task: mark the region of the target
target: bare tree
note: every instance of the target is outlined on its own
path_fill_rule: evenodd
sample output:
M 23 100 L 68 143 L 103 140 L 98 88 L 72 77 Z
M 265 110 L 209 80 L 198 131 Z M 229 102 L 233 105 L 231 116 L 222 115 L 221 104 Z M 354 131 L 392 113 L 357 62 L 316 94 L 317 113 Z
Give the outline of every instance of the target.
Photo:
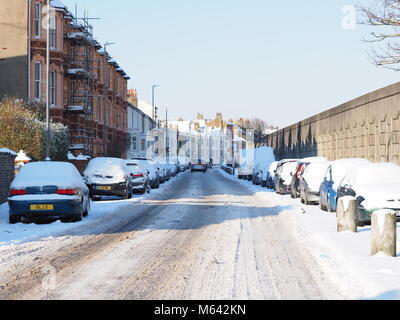
M 261 146 L 265 143 L 266 137 L 266 133 L 264 132 L 272 127 L 267 124 L 267 122 L 261 119 L 257 118 L 253 118 L 249 120 L 247 119 L 241 121 L 241 125 L 242 129 L 250 129 L 254 130 L 254 139 L 255 147 L 257 147 Z
M 400 71 L 400 0 L 374 0 L 374 4 L 368 7 L 358 6 L 357 8 L 361 14 L 362 20 L 358 23 L 374 27 L 379 31 L 370 33 L 371 37 L 363 41 L 373 43 L 379 43 L 378 48 L 372 48 L 371 53 L 371 61 L 378 66 L 382 66 L 396 71 Z

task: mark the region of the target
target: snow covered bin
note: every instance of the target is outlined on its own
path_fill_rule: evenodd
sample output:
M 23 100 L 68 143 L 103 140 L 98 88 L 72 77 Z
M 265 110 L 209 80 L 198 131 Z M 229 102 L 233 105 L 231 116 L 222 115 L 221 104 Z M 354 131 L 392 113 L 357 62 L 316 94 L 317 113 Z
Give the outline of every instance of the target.
M 0 149 L 0 203 L 5 202 L 8 196 L 10 186 L 15 176 L 15 167 L 14 162 L 17 155 L 15 152 L 6 148 L 2 148 L 4 149 Z

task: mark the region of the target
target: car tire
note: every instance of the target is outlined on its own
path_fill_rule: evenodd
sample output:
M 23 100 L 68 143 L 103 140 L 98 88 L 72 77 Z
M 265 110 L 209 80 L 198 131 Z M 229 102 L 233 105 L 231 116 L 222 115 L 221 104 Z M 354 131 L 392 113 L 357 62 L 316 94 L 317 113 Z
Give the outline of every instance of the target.
M 9 218 L 9 223 L 11 224 L 15 224 L 21 222 L 21 217 L 19 216 L 14 216 L 10 215 Z
M 305 192 L 305 194 L 304 201 L 305 205 L 310 205 L 310 203 L 307 198 L 307 192 Z
M 90 201 L 88 201 L 86 208 L 86 209 L 83 213 L 83 217 L 87 217 L 89 215 L 90 209 Z

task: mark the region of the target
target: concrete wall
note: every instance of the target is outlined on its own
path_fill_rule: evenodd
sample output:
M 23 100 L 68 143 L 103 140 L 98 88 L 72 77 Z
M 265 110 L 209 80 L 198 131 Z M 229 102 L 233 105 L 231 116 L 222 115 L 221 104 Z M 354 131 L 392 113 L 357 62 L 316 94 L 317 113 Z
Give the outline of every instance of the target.
M 6 201 L 7 197 L 8 197 L 9 189 L 10 185 L 14 178 L 15 174 L 15 168 L 14 161 L 16 156 L 9 153 L 6 153 L 0 152 L 0 204 Z
M 27 65 L 28 43 L 28 1 L 20 0 L 1 0 L 0 11 L 0 97 L 7 95 L 16 96 L 22 98 L 27 98 L 27 75 L 28 69 Z
M 400 82 L 370 93 L 282 129 L 267 136 L 266 145 L 274 148 L 277 159 L 292 158 L 301 158 L 311 156 L 324 156 L 331 160 L 342 158 L 359 157 L 368 159 L 374 162 L 392 162 L 400 165 Z

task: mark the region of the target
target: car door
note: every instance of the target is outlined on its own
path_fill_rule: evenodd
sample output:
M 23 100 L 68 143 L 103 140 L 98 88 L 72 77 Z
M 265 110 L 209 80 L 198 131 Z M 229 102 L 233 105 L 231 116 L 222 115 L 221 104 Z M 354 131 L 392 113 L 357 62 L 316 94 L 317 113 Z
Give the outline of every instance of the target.
M 324 179 L 320 187 L 320 199 L 324 205 L 328 205 L 328 201 L 329 187 L 331 183 L 331 166 L 329 166 L 324 177 Z

